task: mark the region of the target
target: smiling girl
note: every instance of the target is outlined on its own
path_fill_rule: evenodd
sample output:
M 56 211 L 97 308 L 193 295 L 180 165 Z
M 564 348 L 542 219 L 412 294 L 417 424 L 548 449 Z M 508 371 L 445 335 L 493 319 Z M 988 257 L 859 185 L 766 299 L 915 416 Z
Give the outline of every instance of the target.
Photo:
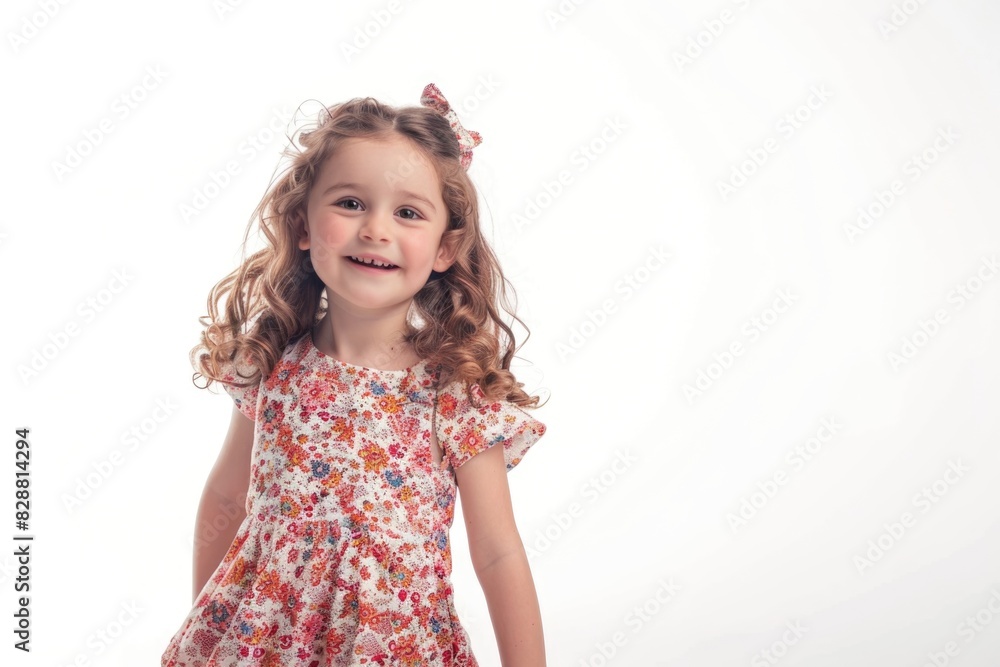
M 478 665 L 453 603 L 450 529 L 460 495 L 473 566 L 485 596 L 503 665 L 530 667 L 545 665 L 541 615 L 525 551 L 515 524 L 506 476 L 547 429 L 525 410 L 539 406 L 510 372 L 515 337 L 499 315 L 508 308 L 500 265 L 480 231 L 476 190 L 466 172 L 480 136 L 464 129 L 438 89 L 430 83 L 418 106 L 395 108 L 366 97 L 325 109 L 313 130 L 301 133 L 291 165 L 254 212 L 268 244 L 213 288 L 201 343 L 191 352 L 196 374 L 221 384 L 234 400 L 230 429 L 201 499 L 198 525 L 213 526 L 228 506 L 239 505 L 241 522 L 194 552 L 194 606 L 163 652 L 163 667 L 241 665 Z

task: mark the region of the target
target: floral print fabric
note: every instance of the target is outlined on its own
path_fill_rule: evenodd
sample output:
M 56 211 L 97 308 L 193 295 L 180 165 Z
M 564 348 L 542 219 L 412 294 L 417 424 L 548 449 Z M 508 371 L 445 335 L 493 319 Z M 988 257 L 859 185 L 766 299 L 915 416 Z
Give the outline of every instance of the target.
M 230 547 L 161 657 L 161 667 L 281 666 L 286 667 L 478 665 L 452 602 L 450 534 L 457 491 L 454 469 L 491 446 L 502 445 L 508 472 L 545 432 L 545 425 L 509 401 L 487 402 L 474 384 L 471 401 L 458 381 L 436 388 L 437 373 L 423 361 L 406 370 L 378 370 L 347 364 L 317 350 L 309 332 L 290 343 L 270 375 L 254 387 L 223 385 L 241 412 L 256 423 L 245 517 Z M 441 461 L 436 464 L 432 440 L 439 444 Z M 229 367 L 225 379 L 243 382 Z

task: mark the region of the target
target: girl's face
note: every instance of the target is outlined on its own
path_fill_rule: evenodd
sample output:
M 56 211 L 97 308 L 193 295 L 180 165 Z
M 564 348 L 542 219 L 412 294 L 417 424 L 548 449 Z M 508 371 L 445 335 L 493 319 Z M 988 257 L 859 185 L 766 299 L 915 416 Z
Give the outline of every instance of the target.
M 310 251 L 311 264 L 326 286 L 329 305 L 360 314 L 404 305 L 408 309 L 410 300 L 426 283 L 432 270 L 444 272 L 453 261 L 440 242 L 447 225 L 448 212 L 442 197 L 442 185 L 432 165 L 409 140 L 395 135 L 389 140 L 351 139 L 343 142 L 322 167 L 308 197 L 304 229 L 300 230 L 299 248 Z M 357 263 L 351 256 L 360 259 L 380 259 L 393 265 L 391 269 L 374 268 Z

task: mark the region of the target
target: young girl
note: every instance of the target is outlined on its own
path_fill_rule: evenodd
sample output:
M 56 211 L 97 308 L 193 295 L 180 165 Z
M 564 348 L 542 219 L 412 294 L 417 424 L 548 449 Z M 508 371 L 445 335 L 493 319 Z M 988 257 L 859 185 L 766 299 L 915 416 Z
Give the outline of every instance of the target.
M 504 666 L 531 667 L 545 664 L 540 612 L 525 552 L 514 521 L 506 475 L 547 429 L 523 409 L 539 406 L 508 369 L 514 352 L 513 333 L 498 315 L 497 301 L 506 305 L 503 274 L 479 227 L 477 193 L 466 172 L 480 136 L 464 129 L 438 89 L 430 83 L 418 106 L 395 108 L 366 97 L 324 109 L 315 129 L 300 134 L 301 149 L 285 151 L 293 162 L 254 212 L 269 243 L 214 288 L 208 301 L 210 320 L 191 358 L 197 373 L 222 384 L 235 402 L 230 429 L 199 506 L 199 525 L 233 527 L 211 541 L 199 534 L 195 557 L 194 606 L 162 654 L 163 667 L 399 665 L 403 666 L 478 665 L 453 603 L 449 533 L 459 488 L 474 569 L 482 586 Z M 218 317 L 218 302 L 227 294 L 224 318 Z M 224 506 L 242 506 L 233 520 Z

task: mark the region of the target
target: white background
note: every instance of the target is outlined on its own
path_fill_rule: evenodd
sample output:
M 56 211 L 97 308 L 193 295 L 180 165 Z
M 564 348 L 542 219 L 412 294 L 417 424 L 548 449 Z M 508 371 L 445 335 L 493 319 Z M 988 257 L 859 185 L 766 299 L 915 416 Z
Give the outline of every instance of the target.
M 536 415 L 550 430 L 509 478 L 520 532 L 530 552 L 550 665 L 994 666 L 1000 651 L 1000 518 L 997 340 L 1000 293 L 997 189 L 1000 99 L 1000 8 L 992 2 L 729 2 L 565 2 L 560 16 L 555 2 L 459 3 L 424 0 L 352 3 L 300 2 L 48 2 L 7 2 L 2 57 L 5 213 L 0 222 L 6 376 L 2 386 L 8 459 L 0 486 L 13 527 L 14 428 L 30 426 L 33 554 L 31 565 L 32 654 L 13 650 L 14 540 L 0 550 L 6 665 L 154 665 L 191 606 L 191 543 L 198 499 L 229 422 L 231 399 L 193 386 L 189 361 L 210 287 L 238 264 L 246 223 L 270 181 L 287 139 L 264 131 L 275 115 L 369 95 L 394 104 L 416 104 L 425 83 L 437 82 L 468 127 L 483 133 L 470 174 L 481 190 L 484 230 L 496 247 L 531 333 L 515 367 L 528 390 L 551 399 Z M 459 513 L 453 531 L 457 609 L 482 666 L 500 665 L 485 600 L 472 571 Z M 230 159 L 241 171 L 222 189 L 206 188 Z M 189 221 L 179 211 L 207 190 L 215 196 Z M 93 474 L 116 449 L 123 458 L 106 479 Z M 123 445 L 124 433 L 153 425 L 135 450 Z M 95 639 L 120 619 L 128 624 L 109 645 Z M 73 150 L 88 153 L 68 173 L 58 170 Z M 86 498 L 70 502 L 88 477 L 99 482 Z M 151 421 L 160 401 L 175 406 L 167 420 Z M 87 150 L 105 118 L 113 129 Z M 860 227 L 858 208 L 881 213 Z M 267 138 L 251 158 L 246 141 Z

